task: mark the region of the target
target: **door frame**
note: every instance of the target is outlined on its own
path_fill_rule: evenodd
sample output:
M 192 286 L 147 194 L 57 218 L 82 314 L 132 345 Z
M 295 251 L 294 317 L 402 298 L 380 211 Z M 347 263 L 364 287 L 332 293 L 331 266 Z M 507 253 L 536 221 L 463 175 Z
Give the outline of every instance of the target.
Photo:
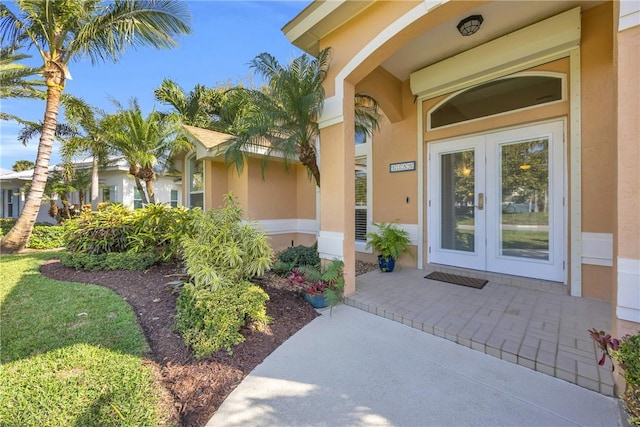
M 429 166 L 424 188 L 428 191 L 438 187 L 440 166 L 431 168 L 438 160 L 430 156 L 446 152 L 454 153 L 472 149 L 482 157 L 478 160 L 487 161 L 481 168 L 484 176 L 477 176 L 476 181 L 485 192 L 491 194 L 489 200 L 497 198 L 498 174 L 494 170 L 499 163 L 499 146 L 503 142 L 517 141 L 517 134 L 530 127 L 535 135 L 545 133 L 550 130 L 562 133 L 549 148 L 549 186 L 559 210 L 554 210 L 554 217 L 549 219 L 550 230 L 556 231 L 550 234 L 549 248 L 554 248 L 550 253 L 555 257 L 548 271 L 555 271 L 560 280 L 545 278 L 536 280 L 551 280 L 568 284 L 569 231 L 568 220 L 569 197 L 568 178 L 567 118 L 563 117 L 493 129 L 471 134 L 431 141 L 427 144 L 427 154 L 424 161 Z M 534 264 L 533 260 L 520 260 L 502 257 L 487 252 L 496 250 L 497 242 L 490 242 L 490 230 L 496 231 L 496 224 L 490 224 L 489 216 L 498 217 L 499 213 L 496 206 L 487 204 L 483 211 L 475 210 L 478 221 L 482 226 L 483 230 L 476 229 L 476 240 L 481 242 L 485 250 L 470 252 L 439 250 L 437 254 L 450 257 L 452 267 L 474 269 L 491 273 L 518 275 L 501 266 L 515 265 L 522 261 L 524 267 Z M 426 217 L 424 245 L 428 264 L 433 262 L 431 258 L 437 249 L 432 246 L 439 242 L 440 232 L 440 216 L 437 212 Z M 428 197 L 426 192 L 422 207 L 427 211 L 440 205 L 437 199 L 439 194 Z M 439 256 L 435 263 L 446 265 Z M 553 227 L 560 224 L 562 229 L 559 233 Z M 483 245 L 486 236 L 487 246 Z M 556 171 L 562 176 L 557 176 Z M 524 275 L 520 277 L 531 277 Z M 561 268 L 561 272 L 556 269 Z

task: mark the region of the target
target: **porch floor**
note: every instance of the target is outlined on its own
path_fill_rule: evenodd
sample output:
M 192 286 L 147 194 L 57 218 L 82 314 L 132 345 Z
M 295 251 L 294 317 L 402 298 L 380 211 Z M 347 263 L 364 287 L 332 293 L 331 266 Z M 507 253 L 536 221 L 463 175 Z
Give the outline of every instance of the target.
M 587 330 L 593 327 L 607 331 L 610 326 L 610 306 L 608 302 L 566 295 L 564 286 L 549 282 L 529 281 L 494 274 L 482 290 L 425 279 L 430 270 L 402 268 L 391 273 L 373 271 L 357 277 L 355 293 L 345 298 L 344 302 L 357 308 L 398 322 L 516 364 L 553 376 L 609 396 L 613 396 L 613 381 L 609 361 L 601 368 L 597 364 L 600 355 Z

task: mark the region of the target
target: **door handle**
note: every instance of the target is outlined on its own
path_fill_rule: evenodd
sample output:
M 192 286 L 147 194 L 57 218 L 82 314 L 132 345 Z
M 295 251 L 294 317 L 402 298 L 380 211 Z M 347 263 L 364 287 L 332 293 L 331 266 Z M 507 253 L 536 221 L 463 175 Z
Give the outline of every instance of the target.
M 484 193 L 478 193 L 478 203 L 475 207 L 479 209 L 477 210 L 483 210 L 484 208 Z

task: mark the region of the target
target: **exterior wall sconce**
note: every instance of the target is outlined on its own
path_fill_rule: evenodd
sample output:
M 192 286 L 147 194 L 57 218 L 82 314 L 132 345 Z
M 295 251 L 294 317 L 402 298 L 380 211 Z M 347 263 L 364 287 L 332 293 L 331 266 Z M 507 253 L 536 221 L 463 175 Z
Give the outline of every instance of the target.
M 462 36 L 469 36 L 477 32 L 481 25 L 483 21 L 483 17 L 480 15 L 472 15 L 460 21 L 457 25 L 458 30 Z

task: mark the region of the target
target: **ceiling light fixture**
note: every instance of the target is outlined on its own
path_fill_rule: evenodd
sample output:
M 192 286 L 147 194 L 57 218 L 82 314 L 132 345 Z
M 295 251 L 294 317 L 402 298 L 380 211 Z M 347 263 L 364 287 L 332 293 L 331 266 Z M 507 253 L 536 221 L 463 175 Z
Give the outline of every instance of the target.
M 480 15 L 472 15 L 460 21 L 457 25 L 458 30 L 462 36 L 469 36 L 477 32 L 483 22 L 483 17 Z

